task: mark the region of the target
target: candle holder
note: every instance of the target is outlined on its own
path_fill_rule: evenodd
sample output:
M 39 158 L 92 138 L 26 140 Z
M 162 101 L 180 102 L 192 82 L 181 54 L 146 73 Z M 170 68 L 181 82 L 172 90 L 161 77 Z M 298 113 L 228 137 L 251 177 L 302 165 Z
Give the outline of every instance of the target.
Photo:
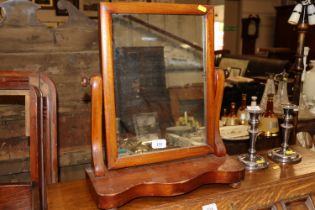
M 248 153 L 239 155 L 239 159 L 245 166 L 246 170 L 250 171 L 254 171 L 262 169 L 267 168 L 269 164 L 265 159 L 265 158 L 257 154 L 256 155 L 256 150 L 255 148 L 257 136 L 261 133 L 258 128 L 259 120 L 259 116 L 262 112 L 262 109 L 258 106 L 249 106 L 248 105 L 247 110 L 250 116 L 249 123 L 250 127 L 248 131 L 250 136 L 250 147 L 248 151 Z
M 284 118 L 284 122 L 281 124 L 283 136 L 283 142 L 280 148 L 276 148 L 268 152 L 268 157 L 275 162 L 286 164 L 287 163 L 297 163 L 301 161 L 302 156 L 291 148 L 290 148 L 288 143 L 291 132 L 294 127 L 293 122 L 292 124 L 293 119 L 294 111 L 298 109 L 299 108 L 295 105 L 291 104 L 285 104 L 284 106 L 283 104 Z

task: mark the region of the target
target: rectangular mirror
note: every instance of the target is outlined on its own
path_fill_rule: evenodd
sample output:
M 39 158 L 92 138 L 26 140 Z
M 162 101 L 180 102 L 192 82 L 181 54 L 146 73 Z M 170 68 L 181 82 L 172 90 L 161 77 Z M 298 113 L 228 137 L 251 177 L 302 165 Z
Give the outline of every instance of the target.
M 171 8 L 164 4 L 160 4 L 145 10 L 136 4 L 129 5 L 128 12 L 121 9 L 112 4 L 105 4 L 101 9 L 100 21 L 101 25 L 102 68 L 103 76 L 107 158 L 109 168 L 118 168 L 196 156 L 213 153 L 215 134 L 214 130 L 216 106 L 215 100 L 214 75 L 213 10 L 201 5 L 184 5 Z
M 118 148 L 119 157 L 149 153 L 160 152 L 166 150 L 195 147 L 207 144 L 205 139 L 204 102 L 204 91 L 205 83 L 204 79 L 203 48 L 192 48 L 203 43 L 202 31 L 203 27 L 203 20 L 201 16 L 185 15 L 131 15 L 113 14 L 113 38 L 116 111 Z M 169 33 L 175 36 L 170 37 Z M 186 26 L 191 23 L 191 27 Z

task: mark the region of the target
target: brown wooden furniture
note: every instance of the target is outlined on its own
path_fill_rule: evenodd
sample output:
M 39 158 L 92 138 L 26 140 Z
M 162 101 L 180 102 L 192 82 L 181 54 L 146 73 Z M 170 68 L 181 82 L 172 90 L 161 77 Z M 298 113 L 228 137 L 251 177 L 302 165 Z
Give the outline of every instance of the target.
M 92 152 L 93 162 L 91 168 L 86 169 L 87 178 L 94 198 L 98 207 L 108 209 L 118 207 L 135 198 L 145 196 L 174 196 L 188 192 L 204 184 L 213 183 L 237 183 L 244 177 L 244 167 L 237 161 L 226 155 L 226 150 L 219 134 L 219 118 L 221 106 L 224 82 L 223 71 L 214 71 L 213 12 L 213 7 L 200 5 L 168 4 L 155 4 L 153 8 L 151 4 L 143 3 L 132 4 L 128 3 L 102 3 L 100 5 L 101 59 L 102 77 L 96 76 L 91 79 L 92 99 L 92 121 L 91 130 Z M 133 155 L 119 156 L 119 131 L 116 119 L 120 117 L 117 110 L 117 96 L 115 91 L 117 83 L 116 78 L 117 74 L 114 70 L 113 29 L 112 15 L 116 14 L 151 14 L 174 15 L 190 15 L 201 16 L 204 21 L 204 43 L 205 83 L 205 115 L 206 127 L 205 132 L 206 142 L 199 146 L 171 148 Z M 103 127 L 105 128 L 106 140 L 106 157 L 107 163 L 104 162 L 102 140 Z M 135 81 L 133 88 L 140 92 L 139 82 Z M 105 127 L 102 126 L 102 113 L 103 109 L 105 114 Z M 124 103 L 130 103 L 127 99 Z M 102 107 L 104 101 L 104 110 Z
M 201 206 L 213 203 L 217 204 L 218 209 L 271 209 L 272 206 L 277 206 L 277 209 L 284 209 L 283 204 L 289 209 L 297 210 L 306 209 L 305 201 L 310 200 L 314 202 L 315 196 L 315 153 L 311 151 L 298 147 L 293 147 L 304 156 L 300 164 L 282 166 L 271 162 L 270 167 L 265 170 L 250 173 L 246 172 L 244 181 L 242 181 L 240 187 L 236 189 L 231 188 L 225 185 L 212 184 L 203 186 L 189 193 L 174 197 L 161 197 L 139 198 L 132 201 L 123 206 L 119 209 L 186 209 L 201 209 Z M 48 187 L 48 210 L 54 210 L 65 209 L 63 210 L 73 209 L 74 206 L 81 210 L 86 209 L 93 210 L 98 208 L 89 192 L 89 186 L 85 180 L 82 180 L 73 182 L 53 184 Z
M 181 101 L 190 100 L 194 100 L 203 99 L 204 97 L 203 85 L 201 84 L 195 84 L 197 85 L 193 85 L 185 87 L 173 87 L 169 88 L 170 97 L 170 101 L 172 116 L 175 122 L 180 116 L 180 103 Z M 200 113 L 200 110 L 190 110 L 193 111 L 199 111 Z
M 58 176 L 57 143 L 57 98 L 56 89 L 54 83 L 45 75 L 40 73 L 36 73 L 31 71 L 7 71 L 1 70 L 0 73 L 1 78 L 7 78 L 6 80 L 2 79 L 4 81 L 5 81 L 8 88 L 15 88 L 21 85 L 31 85 L 37 87 L 41 93 L 43 102 L 41 113 L 42 111 L 42 119 L 41 119 L 43 130 L 44 154 L 44 158 L 45 176 L 47 184 L 55 183 L 58 182 Z M 30 113 L 27 107 L 26 112 Z M 26 128 L 30 126 L 26 123 Z M 25 79 L 18 79 L 23 78 Z
M 30 174 L 31 180 L 27 183 L 20 183 L 0 184 L 0 209 L 44 209 L 46 205 L 46 194 L 44 170 L 43 153 L 42 123 L 41 118 L 42 112 L 42 103 L 43 103 L 40 90 L 29 83 L 29 77 L 25 76 L 7 76 L 1 75 L 0 86 L 0 90 L 7 90 L 6 94 L 2 91 L 1 95 L 22 95 L 26 94 L 29 100 L 28 104 L 29 114 L 29 125 L 30 147 Z
M 0 209 L 46 209 L 46 184 L 49 184 L 58 182 L 57 144 L 57 135 L 56 90 L 52 81 L 44 75 L 26 71 L 0 71 L 0 95 L 20 95 L 25 96 L 26 120 L 26 135 L 30 137 L 30 183 L 13 183 L 0 185 Z

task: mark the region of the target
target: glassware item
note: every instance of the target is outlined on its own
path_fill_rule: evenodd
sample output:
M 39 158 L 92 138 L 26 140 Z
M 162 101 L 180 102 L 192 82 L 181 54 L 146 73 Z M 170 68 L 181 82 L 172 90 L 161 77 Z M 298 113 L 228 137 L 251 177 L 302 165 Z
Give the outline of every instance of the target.
M 226 108 L 223 109 L 223 114 L 221 118 L 221 120 L 224 126 L 225 124 L 226 126 L 226 122 L 228 117 L 228 113 Z
M 310 63 L 311 69 L 305 73 L 305 80 L 303 86 L 303 92 L 306 96 L 307 101 L 310 101 L 314 99 L 315 97 L 315 64 L 315 60 L 311 60 Z
M 301 78 L 301 80 L 304 84 L 306 71 L 307 65 L 307 59 L 310 49 L 309 47 L 304 47 L 303 58 L 303 72 Z
M 226 125 L 228 126 L 235 125 L 239 125 L 240 123 L 239 119 L 236 113 L 236 106 L 235 102 L 232 102 L 230 107 L 230 111 L 226 121 Z
M 277 136 L 279 132 L 279 128 L 278 119 L 277 115 L 273 112 L 273 94 L 268 94 L 267 105 L 266 110 L 261 116 L 260 121 L 259 128 L 262 132 L 262 134 L 268 137 L 273 136 Z
M 275 88 L 274 79 L 274 75 L 271 74 L 267 80 L 262 98 L 260 102 L 260 106 L 263 110 L 267 110 L 266 109 L 268 94 L 275 94 Z
M 282 73 L 279 81 L 277 93 L 274 98 L 274 112 L 278 114 L 281 114 L 282 112 L 282 104 L 288 104 L 289 102 L 287 90 L 287 73 L 283 72 L 285 73 Z
M 238 110 L 237 115 L 239 119 L 241 125 L 243 125 L 247 124 L 247 113 L 246 108 L 247 102 L 246 100 L 247 96 L 246 94 L 242 94 L 242 101 L 241 105 Z
M 298 117 L 301 119 L 305 119 L 309 118 L 313 114 L 309 108 L 307 103 L 306 96 L 303 92 L 300 93 L 299 106 Z

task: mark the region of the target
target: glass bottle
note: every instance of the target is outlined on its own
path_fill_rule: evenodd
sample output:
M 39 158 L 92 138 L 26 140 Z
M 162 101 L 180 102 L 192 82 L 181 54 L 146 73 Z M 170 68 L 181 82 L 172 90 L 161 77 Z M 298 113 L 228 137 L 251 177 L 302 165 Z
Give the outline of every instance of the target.
M 240 124 L 239 119 L 236 112 L 236 106 L 235 102 L 232 102 L 230 107 L 230 111 L 226 121 L 226 124 L 227 126 L 238 125 Z
M 273 112 L 273 94 L 268 94 L 266 111 L 263 113 L 260 119 L 260 123 L 259 128 L 265 136 L 269 137 L 272 136 L 277 136 L 279 132 L 279 127 L 277 115 Z
M 315 98 L 315 64 L 315 60 L 311 60 L 310 63 L 311 69 L 305 73 L 305 78 L 303 86 L 303 92 L 306 96 L 307 102 L 313 102 Z
M 272 73 L 267 80 L 263 94 L 263 95 L 260 102 L 260 107 L 264 110 L 266 110 L 266 106 L 267 102 L 268 94 L 275 94 L 275 87 L 274 80 L 274 76 Z
M 237 115 L 239 119 L 241 125 L 243 125 L 247 124 L 247 112 L 246 110 L 247 102 L 246 100 L 247 96 L 246 94 L 242 94 L 242 101 L 241 105 L 238 110 Z
M 221 118 L 222 124 L 225 125 L 226 125 L 226 122 L 228 117 L 227 108 L 224 108 L 223 110 L 223 114 Z
M 281 114 L 283 110 L 282 108 L 282 104 L 287 104 L 289 103 L 287 89 L 287 80 L 288 74 L 284 72 L 279 76 L 281 77 L 279 81 L 277 93 L 274 98 L 274 112 L 278 114 Z

